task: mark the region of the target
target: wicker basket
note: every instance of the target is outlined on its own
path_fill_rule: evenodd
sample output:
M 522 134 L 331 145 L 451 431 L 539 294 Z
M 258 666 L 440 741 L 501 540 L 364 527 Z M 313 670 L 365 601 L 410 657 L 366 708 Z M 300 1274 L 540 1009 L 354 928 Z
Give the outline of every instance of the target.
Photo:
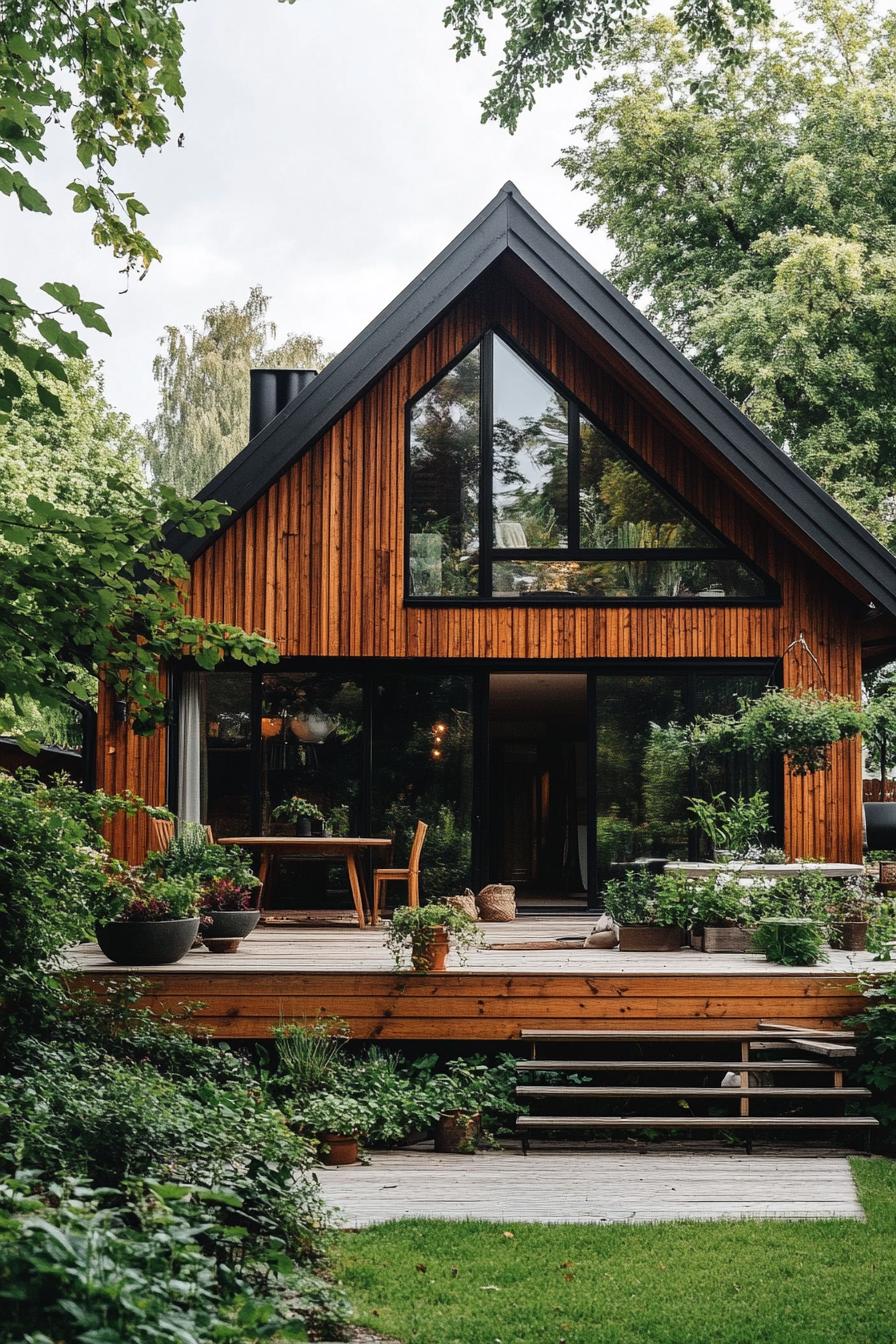
M 473 920 L 478 920 L 479 916 L 475 895 L 468 887 L 461 895 L 455 895 L 448 897 L 446 904 L 450 907 L 459 910 Z
M 753 929 L 735 926 L 717 927 L 706 926 L 704 930 L 702 950 L 707 953 L 747 953 L 751 951 L 753 946 Z
M 684 939 L 684 934 L 682 928 L 650 925 L 619 925 L 619 948 L 620 952 L 633 951 L 654 951 L 663 952 L 680 950 Z
M 496 884 L 491 884 L 484 887 L 479 894 L 477 900 L 481 920 L 488 922 L 508 922 L 514 920 L 516 916 L 515 889 L 512 885 Z

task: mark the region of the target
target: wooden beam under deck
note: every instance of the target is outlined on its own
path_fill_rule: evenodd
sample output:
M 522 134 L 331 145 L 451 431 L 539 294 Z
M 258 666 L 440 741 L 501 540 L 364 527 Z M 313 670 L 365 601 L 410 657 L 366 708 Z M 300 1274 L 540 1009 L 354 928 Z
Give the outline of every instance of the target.
M 140 975 L 148 981 L 147 1005 L 161 1012 L 200 1002 L 194 1021 L 222 1039 L 264 1039 L 283 1021 L 309 1021 L 328 1014 L 347 1020 L 353 1037 L 374 1040 L 464 1040 L 501 1042 L 517 1039 L 522 1030 L 688 1029 L 752 1028 L 760 1018 L 773 1018 L 804 1028 L 831 1028 L 862 1005 L 856 980 L 862 971 L 896 969 L 860 953 L 831 952 L 831 963 L 811 968 L 776 967 L 753 955 L 710 955 L 687 950 L 662 954 L 591 950 L 475 950 L 465 968 L 455 964 L 439 975 L 396 974 L 383 944 L 383 930 L 281 928 L 259 928 L 235 955 L 215 956 L 200 948 L 172 967 L 122 968 L 111 965 L 92 943 L 69 952 L 68 968 L 73 982 L 100 990 L 125 976 Z M 513 924 L 484 926 L 487 941 L 505 943 L 591 929 L 588 917 L 520 919 Z

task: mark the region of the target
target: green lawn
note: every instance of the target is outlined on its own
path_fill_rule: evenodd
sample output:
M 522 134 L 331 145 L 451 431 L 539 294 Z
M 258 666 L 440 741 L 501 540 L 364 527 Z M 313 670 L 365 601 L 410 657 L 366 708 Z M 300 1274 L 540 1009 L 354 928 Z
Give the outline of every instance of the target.
M 356 1307 L 359 1322 L 408 1344 L 635 1344 L 887 1344 L 896 1342 L 896 1162 L 856 1159 L 853 1166 L 868 1221 L 682 1223 L 645 1226 L 563 1226 L 405 1221 L 340 1236 L 338 1272 Z

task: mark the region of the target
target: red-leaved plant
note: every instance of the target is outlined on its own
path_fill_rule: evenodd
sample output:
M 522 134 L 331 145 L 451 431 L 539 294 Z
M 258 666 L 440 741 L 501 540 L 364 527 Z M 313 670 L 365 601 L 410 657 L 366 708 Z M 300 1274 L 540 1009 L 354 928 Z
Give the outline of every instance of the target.
M 252 908 L 253 893 L 248 889 L 225 877 L 218 877 L 211 880 L 203 889 L 201 899 L 201 907 L 203 911 L 243 911 Z
M 151 896 L 143 896 L 135 898 L 126 905 L 117 917 L 120 922 L 140 922 L 170 920 L 177 917 L 173 914 L 171 904 L 166 900 Z

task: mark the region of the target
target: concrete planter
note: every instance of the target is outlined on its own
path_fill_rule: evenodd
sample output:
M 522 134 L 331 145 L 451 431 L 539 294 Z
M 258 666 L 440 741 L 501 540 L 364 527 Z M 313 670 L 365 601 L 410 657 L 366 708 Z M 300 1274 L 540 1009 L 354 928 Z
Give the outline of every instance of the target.
M 123 965 L 163 965 L 177 962 L 189 951 L 199 930 L 199 917 L 185 919 L 150 921 L 120 921 L 98 926 L 96 931 L 97 941 L 104 955 L 112 962 Z

